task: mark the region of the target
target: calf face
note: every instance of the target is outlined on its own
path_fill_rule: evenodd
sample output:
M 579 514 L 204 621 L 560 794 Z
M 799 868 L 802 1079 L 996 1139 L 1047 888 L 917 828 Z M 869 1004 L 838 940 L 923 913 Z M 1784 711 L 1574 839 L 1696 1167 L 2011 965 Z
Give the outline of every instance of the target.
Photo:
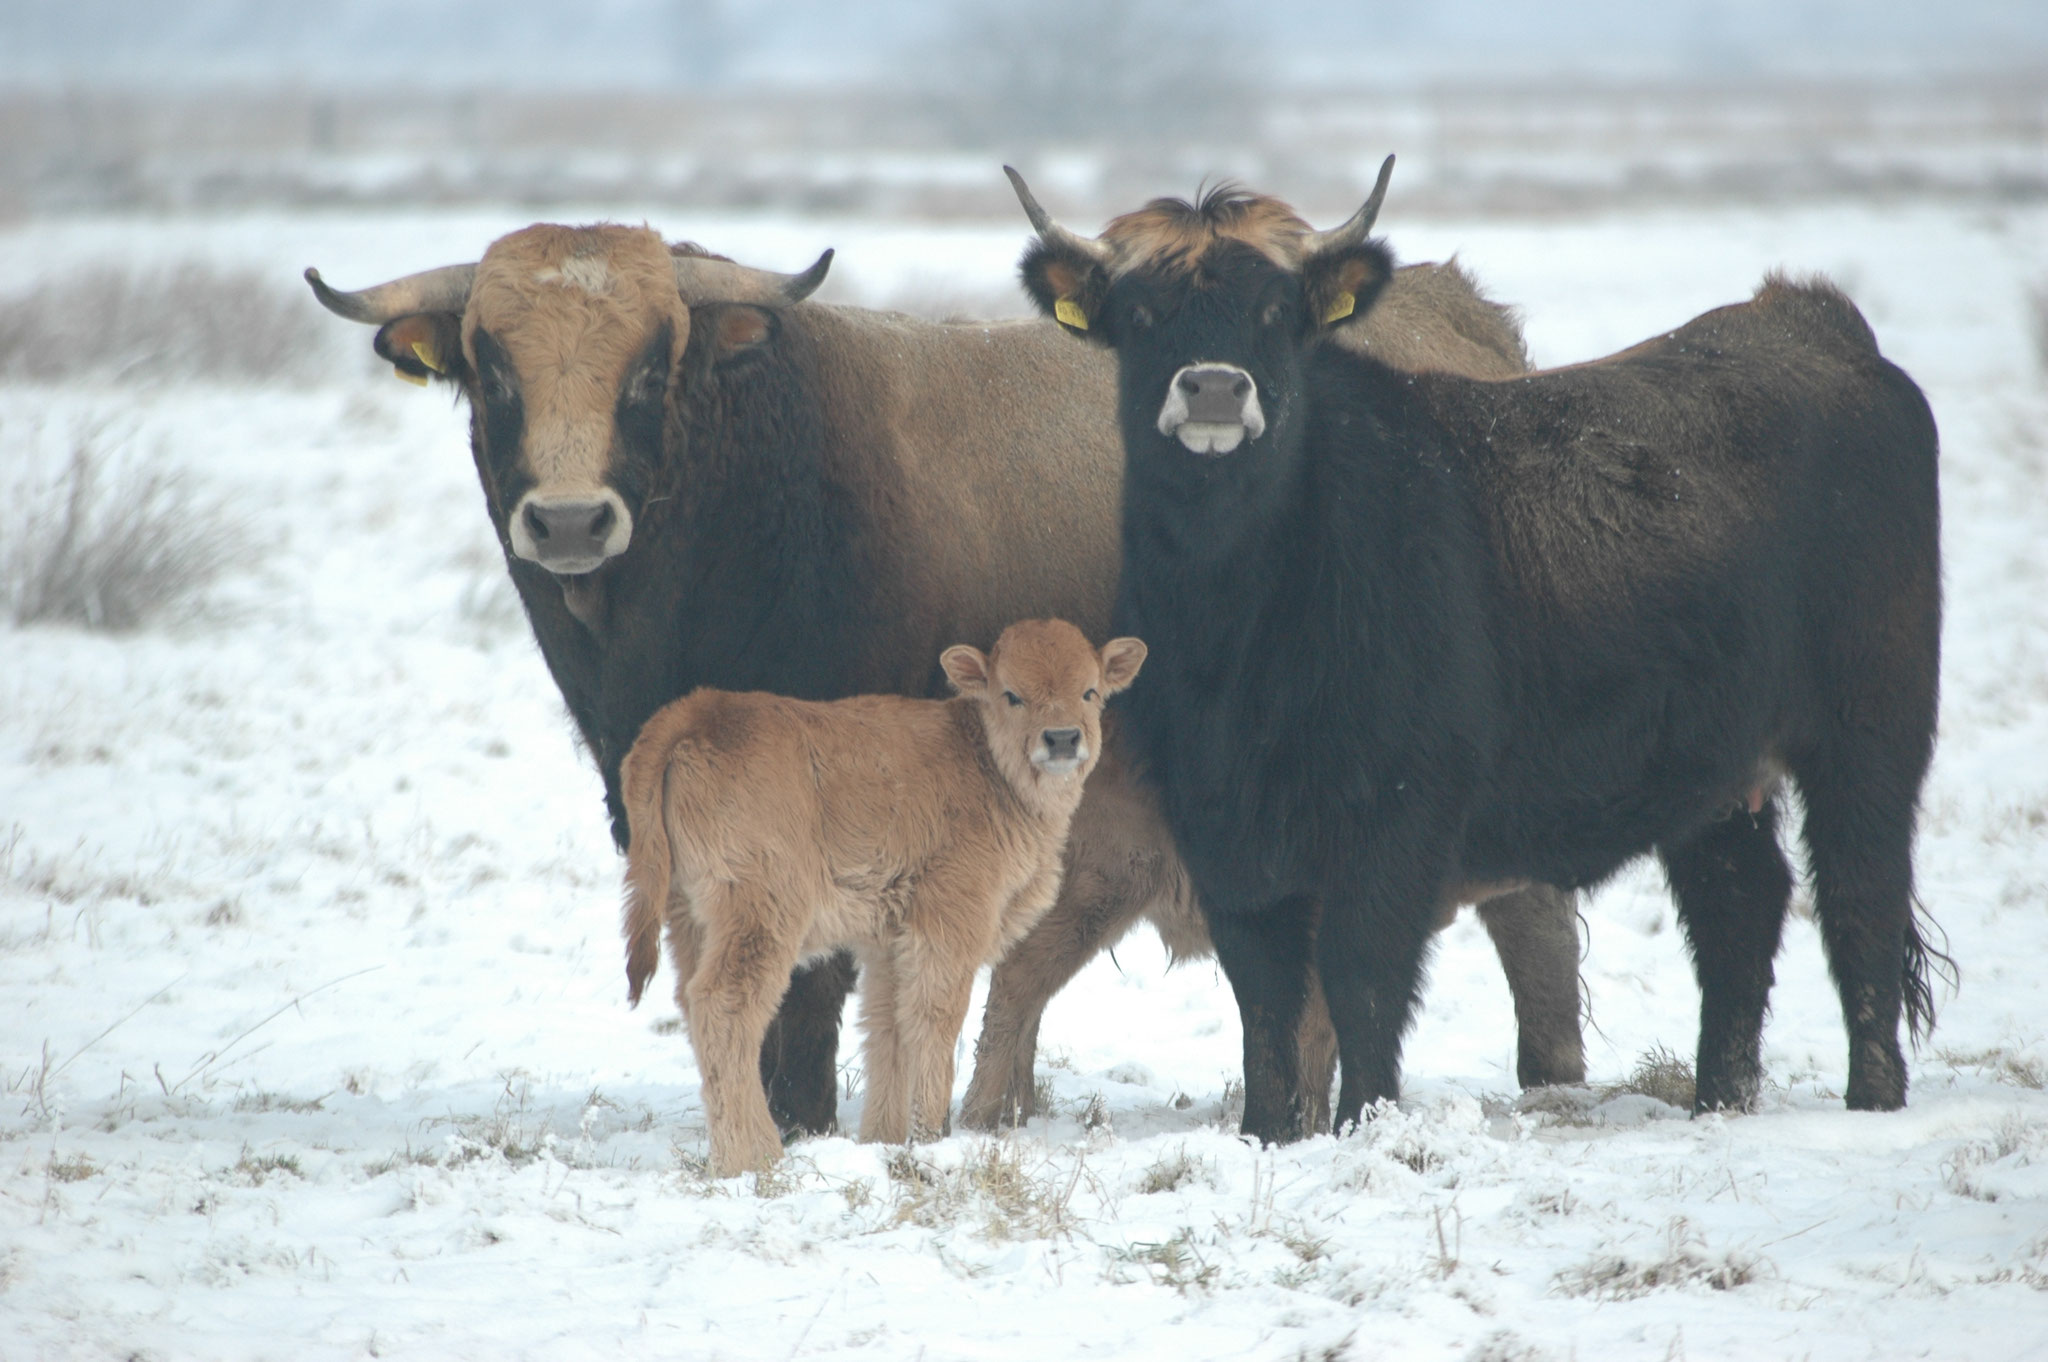
M 1076 626 L 1061 620 L 1031 620 L 1010 625 L 987 655 L 968 645 L 955 645 L 941 656 L 941 665 L 959 693 L 977 698 L 992 755 L 1002 775 L 1023 795 L 1076 792 L 1101 752 L 1101 712 L 1109 696 L 1131 685 L 1146 655 L 1146 645 L 1136 638 L 1116 638 L 1095 650 Z
M 373 348 L 405 378 L 422 382 L 435 374 L 458 384 L 472 405 L 472 444 L 496 528 L 508 552 L 563 576 L 585 575 L 626 551 L 675 441 L 669 421 L 679 363 L 690 338 L 693 306 L 726 301 L 770 307 L 803 298 L 823 280 L 831 252 L 800 276 L 780 276 L 697 254 L 673 253 L 652 230 L 608 225 L 573 227 L 537 224 L 496 240 L 474 265 L 452 266 L 349 294 L 330 290 L 311 269 L 306 274 L 322 304 L 351 319 L 379 324 Z M 746 307 L 720 318 L 722 328 L 768 328 L 767 313 Z

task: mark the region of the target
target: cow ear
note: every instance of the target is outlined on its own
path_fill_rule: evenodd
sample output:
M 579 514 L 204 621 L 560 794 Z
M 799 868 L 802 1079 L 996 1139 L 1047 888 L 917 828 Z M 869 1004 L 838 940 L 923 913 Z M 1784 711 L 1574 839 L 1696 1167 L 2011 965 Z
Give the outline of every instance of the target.
M 399 318 L 380 326 L 372 345 L 379 357 L 392 364 L 399 378 L 423 386 L 433 377 L 456 379 L 466 368 L 460 341 L 460 318 L 453 313 L 420 313 Z
M 1135 679 L 1148 653 L 1147 644 L 1134 637 L 1120 637 L 1109 641 L 1100 650 L 1104 689 L 1111 693 L 1119 692 L 1129 687 Z
M 768 343 L 775 334 L 776 321 L 768 309 L 745 304 L 732 304 L 720 307 L 710 321 L 716 358 L 723 361 L 754 350 Z
M 1326 328 L 1367 314 L 1391 276 L 1393 265 L 1391 254 L 1379 241 L 1367 241 L 1326 250 L 1304 262 L 1302 273 L 1308 309 L 1320 328 Z
M 1099 325 L 1102 305 L 1108 287 L 1107 272 L 1100 261 L 1080 251 L 1038 239 L 1027 250 L 1019 265 L 1023 286 L 1041 312 L 1059 322 L 1068 333 L 1106 345 Z
M 989 683 L 988 658 L 977 649 L 969 645 L 962 644 L 950 647 L 941 655 L 940 665 L 955 688 L 962 695 L 980 696 L 986 693 Z

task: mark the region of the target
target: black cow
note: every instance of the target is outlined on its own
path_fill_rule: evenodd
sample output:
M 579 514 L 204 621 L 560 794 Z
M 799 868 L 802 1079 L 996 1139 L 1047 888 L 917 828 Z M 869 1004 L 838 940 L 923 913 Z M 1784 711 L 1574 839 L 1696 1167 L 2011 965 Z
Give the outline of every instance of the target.
M 1341 1123 L 1397 1093 L 1400 1055 L 1439 902 L 1477 881 L 1593 886 L 1650 850 L 1666 867 L 1702 990 L 1696 1110 L 1752 1107 L 1760 1084 L 1759 1038 L 1792 879 L 1777 838 L 1779 772 L 1798 783 L 1819 919 L 1850 1035 L 1849 1107 L 1899 1108 L 1908 1082 L 1898 1036 L 1902 1005 L 1916 1035 L 1932 1021 L 1927 956 L 1914 919 L 1912 848 L 1918 793 L 1933 750 L 1941 614 L 1936 427 L 1918 387 L 1884 358 L 1855 307 L 1830 284 L 1769 278 L 1753 297 L 1598 363 L 1497 382 L 1398 372 L 1327 342 L 1332 322 L 1371 308 L 1393 262 L 1359 222 L 1317 234 L 1278 201 L 1223 187 L 1196 204 L 1160 199 L 1085 239 L 1052 223 L 1017 183 L 1039 235 L 1020 268 L 1039 307 L 1117 354 L 1125 475 L 1118 630 L 1147 638 L 1152 660 L 1124 703 L 1127 731 L 1157 786 L 1245 1020 L 1246 1132 L 1271 1141 L 1298 1137 L 1302 1096 L 1288 1038 L 1316 968 L 1339 1036 Z

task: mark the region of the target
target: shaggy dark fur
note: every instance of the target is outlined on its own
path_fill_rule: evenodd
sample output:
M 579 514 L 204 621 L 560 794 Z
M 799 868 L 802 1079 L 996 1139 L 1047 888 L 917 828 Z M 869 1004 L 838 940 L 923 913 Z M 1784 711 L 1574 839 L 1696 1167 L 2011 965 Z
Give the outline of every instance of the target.
M 1926 952 L 1914 924 L 1911 854 L 1918 793 L 1933 750 L 1940 618 L 1936 429 L 1919 389 L 1885 359 L 1856 309 L 1829 284 L 1768 281 L 1757 295 L 1602 363 L 1496 383 L 1400 373 L 1324 342 L 1324 301 L 1343 288 L 1366 310 L 1392 263 L 1377 242 L 1334 249 L 1291 270 L 1244 244 L 1219 238 L 1193 271 L 1119 262 L 1088 335 L 1116 349 L 1127 469 L 1118 629 L 1146 637 L 1153 659 L 1125 701 L 1125 723 L 1159 788 L 1244 1017 L 1247 1132 L 1272 1141 L 1301 1134 L 1302 1091 L 1289 1042 L 1315 967 L 1340 1038 L 1340 1123 L 1397 1094 L 1400 1053 L 1444 885 L 1525 877 L 1565 887 L 1593 886 L 1646 851 L 1664 862 L 1702 987 L 1698 1109 L 1751 1107 L 1760 1082 L 1758 1043 L 1791 876 L 1776 836 L 1775 774 L 1789 771 L 1802 795 L 1817 911 L 1850 1036 L 1850 1108 L 1898 1108 L 1908 1080 L 1897 1034 L 1903 1001 L 1916 1031 L 1927 1019 Z M 1170 381 L 1194 360 L 1238 365 L 1256 381 L 1268 428 L 1227 455 L 1196 455 L 1155 426 Z M 1027 286 L 1049 312 L 1048 263 L 1085 275 L 1100 264 L 1040 244 L 1022 266 Z M 1324 901 L 1319 931 L 1303 905 Z

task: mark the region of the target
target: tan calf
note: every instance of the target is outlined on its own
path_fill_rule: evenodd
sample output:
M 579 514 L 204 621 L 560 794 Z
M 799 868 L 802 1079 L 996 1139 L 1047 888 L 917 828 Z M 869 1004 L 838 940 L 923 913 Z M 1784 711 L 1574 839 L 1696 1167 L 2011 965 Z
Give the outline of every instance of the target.
M 1101 750 L 1101 705 L 1135 678 L 1146 649 L 1137 639 L 1115 639 L 1096 651 L 1071 623 L 1039 620 L 1010 625 L 987 655 L 960 644 L 939 659 L 959 695 L 946 701 L 868 695 L 829 703 L 702 689 L 664 707 L 649 720 L 623 763 L 623 787 L 631 834 L 625 926 L 629 996 L 635 1004 L 658 963 L 660 927 L 665 919 L 682 1009 L 701 1073 L 715 1175 L 769 1167 L 782 1149 L 758 1070 L 762 1041 L 797 964 L 849 947 L 861 958 L 867 1093 L 860 1138 L 891 1143 L 938 1135 L 947 1129 L 955 1047 L 976 971 L 1022 937 L 1055 900 L 1070 819 Z

